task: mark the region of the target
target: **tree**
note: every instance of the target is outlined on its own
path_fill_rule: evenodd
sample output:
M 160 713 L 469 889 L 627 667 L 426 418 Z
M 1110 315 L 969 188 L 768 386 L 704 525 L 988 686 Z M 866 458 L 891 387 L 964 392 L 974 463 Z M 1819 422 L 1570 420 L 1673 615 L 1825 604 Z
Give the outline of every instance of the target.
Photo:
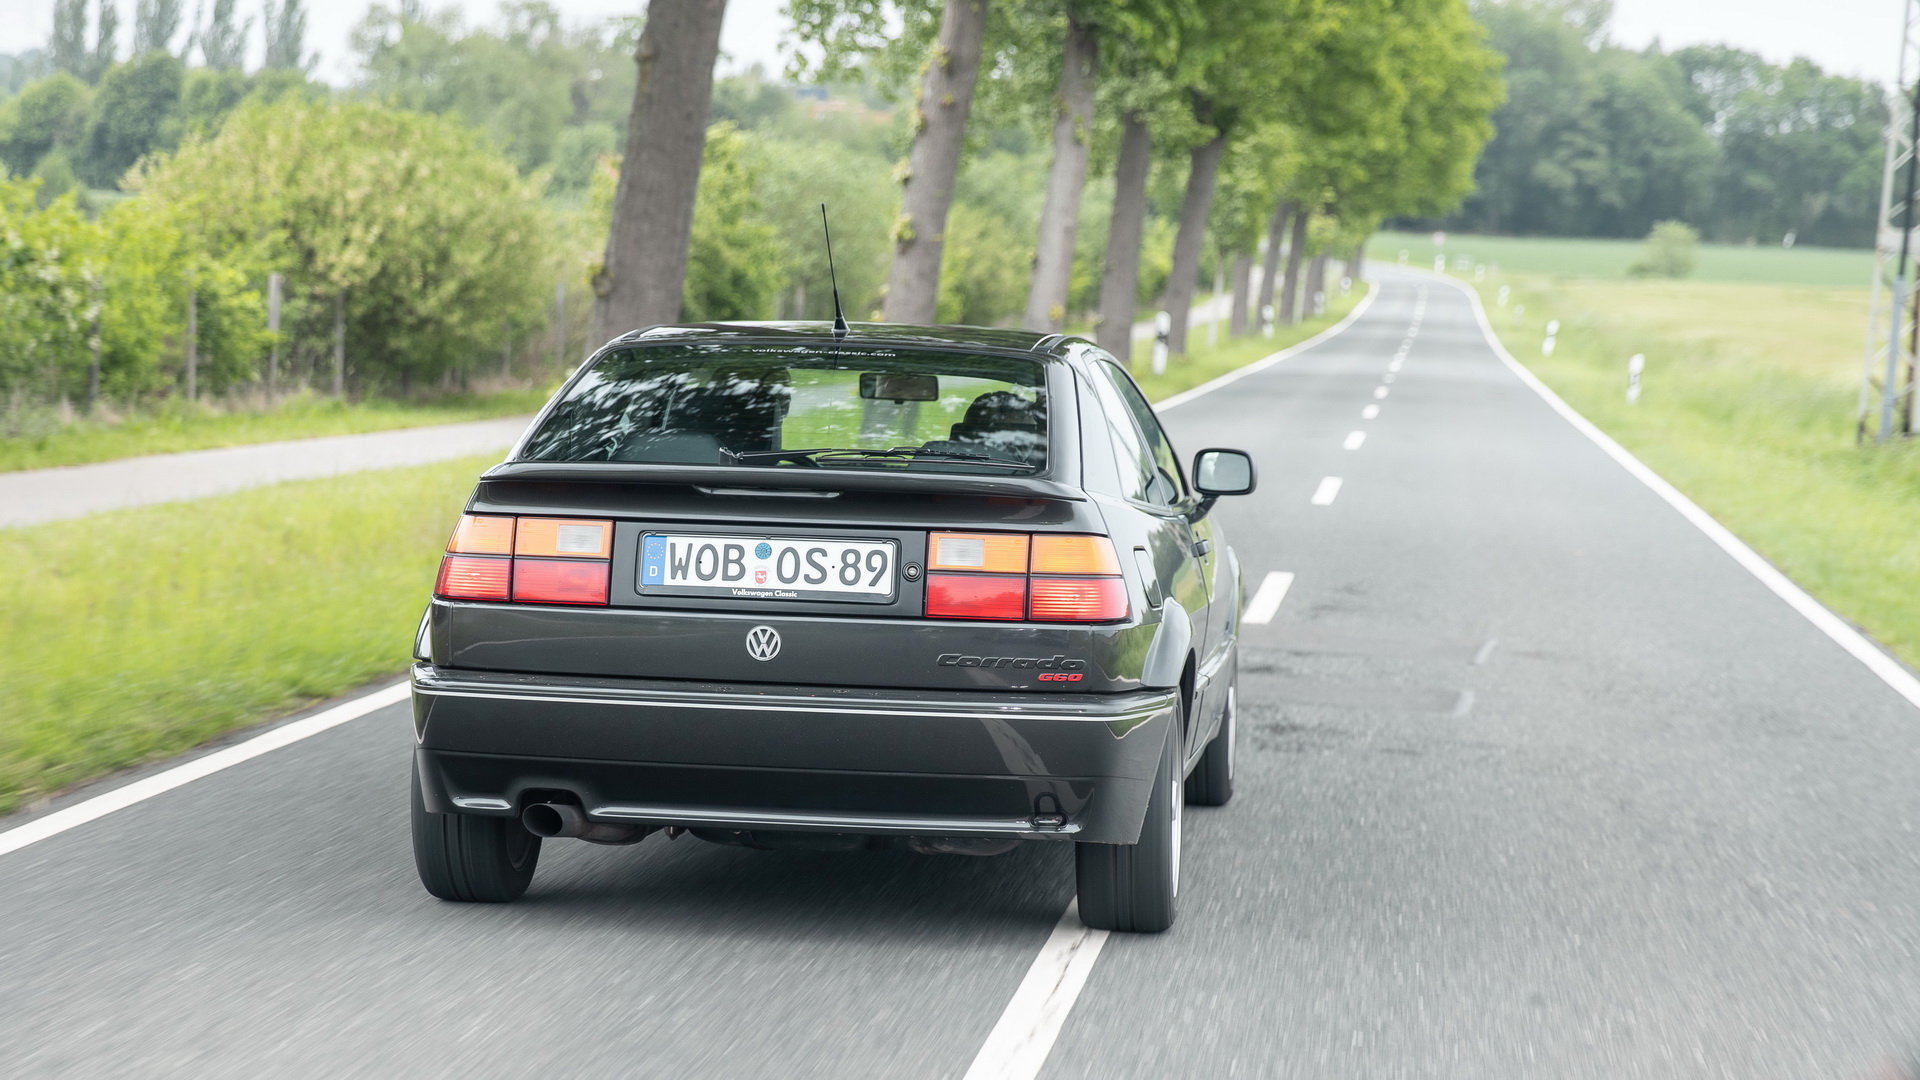
M 638 75 L 604 262 L 593 274 L 595 303 L 593 336 L 599 341 L 647 325 L 676 321 L 682 301 L 686 264 L 725 0 L 677 0 L 652 6 L 635 54 Z
M 48 47 L 54 68 L 84 79 L 91 69 L 90 56 L 86 46 L 87 12 L 87 0 L 54 0 L 52 35 Z
M 214 0 L 210 20 L 206 27 L 196 31 L 195 37 L 207 66 L 218 70 L 241 69 L 245 58 L 246 40 L 254 20 L 250 17 L 236 25 L 235 10 L 236 0 Z
M 43 157 L 58 147 L 76 153 L 84 140 L 93 92 L 73 74 L 60 70 L 25 87 L 20 94 L 0 104 L 0 163 L 15 175 L 24 176 L 33 170 Z
M 1151 134 L 1144 109 L 1127 109 L 1122 121 L 1122 133 L 1115 168 L 1115 195 L 1110 215 L 1095 341 L 1124 364 L 1130 361 L 1133 322 L 1138 300 L 1139 263 L 1146 216 L 1146 195 L 1151 163 Z
M 1056 97 L 1052 136 L 1053 156 L 1023 324 L 1029 330 L 1058 333 L 1064 326 L 1074 247 L 1093 127 L 1094 85 L 1098 53 L 1094 27 L 1070 5 L 1066 17 L 1062 72 Z
M 114 0 L 99 0 L 96 19 L 96 42 L 87 62 L 86 76 L 88 82 L 97 83 L 106 72 L 112 68 L 117 58 L 118 11 Z
M 774 297 L 782 284 L 778 237 L 774 227 L 765 220 L 756 192 L 755 164 L 747 155 L 745 138 L 731 124 L 721 123 L 708 129 L 689 245 L 688 266 L 682 297 L 682 319 L 697 321 L 773 318 Z
M 307 72 L 318 58 L 304 54 L 308 15 L 301 0 L 265 0 L 262 15 L 265 44 L 264 68 L 269 69 Z
M 83 152 L 75 164 L 80 176 L 92 187 L 109 188 L 117 186 L 122 176 L 144 155 L 157 149 L 168 149 L 179 133 L 170 126 L 183 89 L 184 67 L 180 59 L 166 52 L 151 52 L 109 71 L 95 94 Z
M 176 154 L 148 160 L 130 186 L 174 219 L 194 250 L 236 269 L 256 289 L 274 269 L 286 274 L 293 292 L 295 337 L 323 348 L 330 340 L 335 303 L 344 310 L 350 380 L 361 389 L 408 388 L 467 370 L 477 355 L 497 354 L 502 322 L 533 326 L 543 320 L 556 272 L 558 227 L 537 193 L 479 134 L 455 121 L 364 104 L 311 104 L 291 97 L 271 105 L 250 102 L 234 112 L 214 137 L 190 139 Z
M 183 0 L 136 0 L 132 55 L 137 57 L 153 51 L 170 51 L 172 39 L 176 36 L 182 20 Z

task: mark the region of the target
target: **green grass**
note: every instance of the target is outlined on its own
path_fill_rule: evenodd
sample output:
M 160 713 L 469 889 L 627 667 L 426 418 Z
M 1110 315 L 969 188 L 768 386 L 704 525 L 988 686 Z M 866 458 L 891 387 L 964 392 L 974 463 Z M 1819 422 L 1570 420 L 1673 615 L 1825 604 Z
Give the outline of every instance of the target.
M 1132 374 L 1150 400 L 1158 401 L 1192 388 L 1314 336 L 1346 315 L 1365 294 L 1365 287 L 1357 287 L 1347 296 L 1334 295 L 1329 298 L 1325 313 L 1294 325 L 1276 327 L 1272 339 L 1255 332 L 1239 339 L 1228 337 L 1223 324 L 1215 347 L 1207 347 L 1207 329 L 1205 323 L 1195 324 L 1189 331 L 1190 352 L 1184 356 L 1170 358 L 1166 373 L 1156 376 L 1150 372 L 1151 345 L 1135 342 L 1132 360 Z
M 173 755 L 219 733 L 338 693 L 404 667 L 446 536 L 487 457 L 277 486 L 219 498 L 104 514 L 0 533 L 0 733 L 0 812 L 71 783 L 139 762 Z
M 1855 623 L 1911 665 L 1920 665 L 1920 445 L 1857 446 L 1854 437 L 1859 375 L 1867 311 L 1866 290 L 1724 282 L 1622 281 L 1496 275 L 1479 284 L 1490 318 L 1510 350 L 1560 395 L 1831 608 Z M 1647 357 L 1639 403 L 1625 401 L 1627 359 L 1637 352 Z M 1542 327 L 1549 318 L 1562 322 L 1553 356 L 1541 356 Z M 1503 283 L 1514 290 L 1505 309 L 1496 304 Z
M 107 461 L 133 456 L 422 426 L 529 413 L 538 409 L 552 392 L 551 386 L 425 401 L 371 400 L 353 403 L 304 394 L 286 398 L 269 409 L 224 408 L 181 404 L 111 422 L 82 419 L 64 422 L 50 415 L 28 420 L 0 421 L 0 432 L 12 428 L 19 433 L 0 436 L 0 472 Z
M 1379 233 L 1368 242 L 1368 257 L 1393 263 L 1406 250 L 1410 266 L 1431 270 L 1435 255 L 1444 251 L 1451 267 L 1466 259 L 1465 276 L 1470 279 L 1473 266 L 1486 266 L 1510 275 L 1545 275 L 1625 280 L 1629 267 L 1642 255 L 1642 241 L 1584 239 L 1503 237 L 1449 234 L 1443 248 L 1435 248 L 1430 234 Z M 1871 250 L 1703 244 L 1699 246 L 1697 268 L 1689 280 L 1705 282 L 1731 282 L 1865 288 L 1871 276 L 1873 257 Z

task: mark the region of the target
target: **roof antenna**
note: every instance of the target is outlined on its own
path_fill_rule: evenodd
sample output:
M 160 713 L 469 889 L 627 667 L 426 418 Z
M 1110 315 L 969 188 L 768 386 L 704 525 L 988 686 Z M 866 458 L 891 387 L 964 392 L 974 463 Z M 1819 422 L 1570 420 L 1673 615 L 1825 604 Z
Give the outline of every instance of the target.
M 828 223 L 826 206 L 823 202 L 820 206 L 827 252 L 834 305 L 834 317 L 832 333 L 836 342 L 842 341 L 848 336 L 849 326 L 844 316 L 833 263 L 830 232 Z

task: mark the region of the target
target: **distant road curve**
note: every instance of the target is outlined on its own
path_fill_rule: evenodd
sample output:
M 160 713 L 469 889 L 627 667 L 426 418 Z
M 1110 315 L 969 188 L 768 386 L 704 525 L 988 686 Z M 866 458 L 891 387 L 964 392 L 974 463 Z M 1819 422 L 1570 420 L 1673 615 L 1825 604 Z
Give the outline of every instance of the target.
M 110 462 L 0 474 L 0 529 L 66 520 L 108 510 L 209 497 L 287 481 L 318 478 L 368 470 L 412 466 L 507 449 L 532 420 L 531 415 L 497 419 L 130 458 Z

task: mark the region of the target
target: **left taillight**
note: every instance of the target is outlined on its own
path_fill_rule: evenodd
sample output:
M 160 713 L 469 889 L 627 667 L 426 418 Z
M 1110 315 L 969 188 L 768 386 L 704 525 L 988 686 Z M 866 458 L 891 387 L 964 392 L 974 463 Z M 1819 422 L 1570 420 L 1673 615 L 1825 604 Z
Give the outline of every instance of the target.
M 609 591 L 612 530 L 611 521 L 463 514 L 449 541 L 434 591 L 438 598 L 554 604 L 606 605 Z

